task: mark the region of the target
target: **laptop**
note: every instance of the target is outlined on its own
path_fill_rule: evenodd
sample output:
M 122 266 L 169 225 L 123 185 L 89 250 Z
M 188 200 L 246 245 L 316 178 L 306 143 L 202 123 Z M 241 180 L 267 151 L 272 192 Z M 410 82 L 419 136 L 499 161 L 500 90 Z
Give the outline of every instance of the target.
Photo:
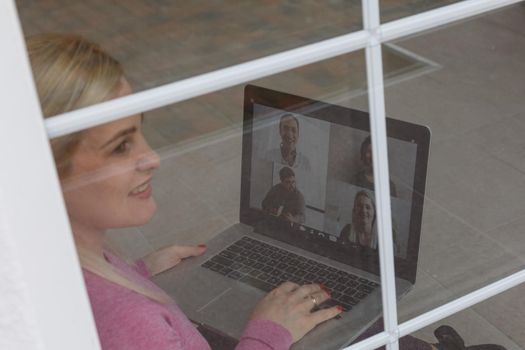
M 238 340 L 256 304 L 266 293 L 286 280 L 300 284 L 321 283 L 332 291 L 332 300 L 319 307 L 327 307 L 337 304 L 343 306 L 344 312 L 338 317 L 320 324 L 292 347 L 292 349 L 337 349 L 347 346 L 381 316 L 382 308 L 373 180 L 372 180 L 369 113 L 255 86 L 249 85 L 245 87 L 241 175 L 241 190 L 239 222 L 216 235 L 209 243 L 205 255 L 184 261 L 175 268 L 155 277 L 155 282 L 174 298 L 192 321 Z M 389 154 L 393 236 L 395 249 L 396 292 L 398 297 L 405 295 L 415 283 L 418 258 L 430 135 L 428 127 L 387 118 L 387 134 Z

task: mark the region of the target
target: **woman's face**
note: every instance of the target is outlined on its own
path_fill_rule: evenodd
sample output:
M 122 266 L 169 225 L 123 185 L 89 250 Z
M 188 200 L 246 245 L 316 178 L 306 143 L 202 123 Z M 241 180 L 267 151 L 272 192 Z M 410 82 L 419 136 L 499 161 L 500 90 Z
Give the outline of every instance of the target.
M 374 206 L 370 198 L 364 195 L 360 195 L 356 200 L 354 205 L 353 212 L 353 216 L 354 224 L 357 230 L 363 232 L 371 232 L 374 218 L 375 214 Z
M 84 131 L 77 149 L 71 160 L 71 170 L 62 180 L 62 187 L 69 216 L 74 229 L 80 227 L 101 230 L 112 228 L 141 225 L 147 223 L 151 219 L 156 209 L 156 204 L 152 196 L 151 180 L 153 172 L 159 165 L 159 157 L 148 145 L 142 133 L 142 120 L 140 115 L 125 118 Z M 124 96 L 131 92 L 129 85 L 124 82 L 121 90 L 117 96 Z

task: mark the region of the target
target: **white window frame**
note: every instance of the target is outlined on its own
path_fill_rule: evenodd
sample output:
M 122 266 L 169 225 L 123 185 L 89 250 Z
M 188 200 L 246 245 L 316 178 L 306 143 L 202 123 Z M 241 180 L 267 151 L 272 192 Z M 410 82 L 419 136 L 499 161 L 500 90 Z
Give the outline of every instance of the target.
M 398 325 L 391 224 L 390 199 L 381 45 L 386 42 L 491 11 L 524 0 L 468 0 L 382 24 L 378 0 L 362 0 L 364 30 L 355 32 L 175 82 L 51 118 L 43 122 L 14 1 L 0 1 L 0 42 L 3 49 L 0 58 L 0 99 L 2 106 L 0 137 L 3 161 L 0 171 L 0 237 L 9 243 L 24 283 L 20 288 L 24 302 L 31 311 L 26 315 L 31 326 L 36 349 L 100 349 L 97 336 L 51 154 L 47 140 L 130 115 L 154 109 L 312 63 L 365 48 L 374 168 L 379 236 L 382 297 L 385 331 L 345 349 L 373 349 L 386 344 L 388 350 L 398 350 L 398 339 L 511 288 L 525 282 L 525 269 Z

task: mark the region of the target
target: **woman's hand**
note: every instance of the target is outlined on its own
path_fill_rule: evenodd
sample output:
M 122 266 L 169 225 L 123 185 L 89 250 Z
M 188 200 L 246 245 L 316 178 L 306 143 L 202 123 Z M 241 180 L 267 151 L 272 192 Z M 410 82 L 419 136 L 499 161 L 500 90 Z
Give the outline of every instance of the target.
M 206 251 L 206 245 L 190 246 L 182 246 L 172 245 L 160 249 L 142 258 L 151 275 L 155 275 L 173 267 L 182 261 L 183 259 L 194 256 L 198 256 Z
M 331 297 L 318 284 L 312 284 L 300 286 L 294 283 L 289 282 L 285 282 L 263 298 L 256 307 L 252 315 L 252 319 L 264 319 L 272 321 L 287 329 L 291 333 L 294 343 L 300 339 L 318 324 L 334 317 L 341 313 L 342 309 L 338 306 L 311 312 L 314 306 L 319 305 Z

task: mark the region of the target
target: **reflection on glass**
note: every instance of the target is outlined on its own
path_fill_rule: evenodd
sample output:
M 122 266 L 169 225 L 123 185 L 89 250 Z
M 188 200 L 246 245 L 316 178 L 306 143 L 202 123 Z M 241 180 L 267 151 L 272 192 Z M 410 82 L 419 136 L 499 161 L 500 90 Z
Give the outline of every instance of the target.
M 496 330 L 493 325 L 484 323 L 481 318 L 473 317 L 476 313 L 473 309 L 468 309 L 455 315 L 440 321 L 416 332 L 412 335 L 420 338 L 427 339 L 433 343 L 434 349 L 452 349 L 475 350 L 502 350 L 514 348 L 520 348 L 515 342 L 502 333 Z M 416 344 L 409 341 L 410 336 L 400 339 L 400 349 L 413 349 Z
M 463 0 L 381 0 L 380 2 L 381 22 L 384 23 L 390 21 L 417 14 L 434 9 L 455 3 L 462 1 Z
M 523 114 L 523 97 L 515 92 L 523 86 L 523 80 L 518 73 L 525 69 L 525 63 L 514 54 L 525 51 L 521 33 L 525 14 L 521 3 L 482 16 L 395 42 L 408 50 L 416 57 L 435 62 L 439 67 L 432 72 L 412 77 L 399 84 L 394 84 L 386 89 L 387 115 L 428 126 L 432 131 L 432 144 L 430 152 L 428 179 L 419 255 L 418 280 L 414 288 L 399 305 L 398 314 L 401 323 L 524 269 L 523 200 L 525 193 L 523 133 L 525 129 Z M 486 323 L 477 329 L 480 334 L 490 330 L 489 324 L 498 324 L 498 328 L 504 329 L 498 320 L 505 319 L 511 309 L 524 315 L 523 296 L 499 299 L 498 304 L 482 315 Z M 523 324 L 523 317 L 519 317 L 508 323 Z M 525 346 L 525 339 L 517 337 L 519 347 Z M 471 344 L 490 341 L 473 338 Z M 390 163 L 396 157 L 389 149 Z M 470 327 L 468 319 L 463 322 Z
M 205 141 L 209 136 L 216 137 L 242 125 L 243 97 L 244 86 L 237 86 L 208 94 L 149 112 L 144 124 L 145 131 L 155 148 L 173 148 L 176 144 Z M 260 86 L 267 86 L 273 89 L 363 110 L 367 110 L 365 62 L 363 51 L 359 51 L 309 65 L 257 80 L 253 84 Z M 420 74 L 432 68 L 427 64 L 407 55 L 394 46 L 390 45 L 383 48 L 384 68 L 386 83 L 390 84 L 413 74 Z M 277 130 L 278 137 L 273 149 L 278 149 L 280 145 L 279 135 Z M 136 72 L 143 79 L 148 79 L 148 77 Z M 303 138 L 303 133 L 299 129 L 299 138 Z
M 446 319 L 413 334 L 399 338 L 399 349 L 404 350 L 506 350 L 505 346 L 494 344 L 500 342 L 506 345 L 511 344 L 517 346 L 510 341 L 504 339 L 503 335 L 497 336 L 484 334 L 473 325 L 463 326 L 457 329 L 449 325 L 450 319 Z M 354 342 L 355 343 L 377 334 L 384 330 L 381 318 L 365 332 L 358 337 Z M 385 347 L 378 348 L 384 350 Z M 465 328 L 469 330 L 464 332 Z
M 63 0 L 48 2 L 16 0 L 25 34 L 38 33 L 42 31 L 80 33 L 96 41 L 113 52 L 123 63 L 128 73 L 128 78 L 136 89 L 141 90 L 276 53 L 362 29 L 361 0 L 327 1 L 282 1 L 268 2 L 252 1 L 248 2 L 230 1 L 152 1 L 140 0 L 127 3 L 72 1 Z

